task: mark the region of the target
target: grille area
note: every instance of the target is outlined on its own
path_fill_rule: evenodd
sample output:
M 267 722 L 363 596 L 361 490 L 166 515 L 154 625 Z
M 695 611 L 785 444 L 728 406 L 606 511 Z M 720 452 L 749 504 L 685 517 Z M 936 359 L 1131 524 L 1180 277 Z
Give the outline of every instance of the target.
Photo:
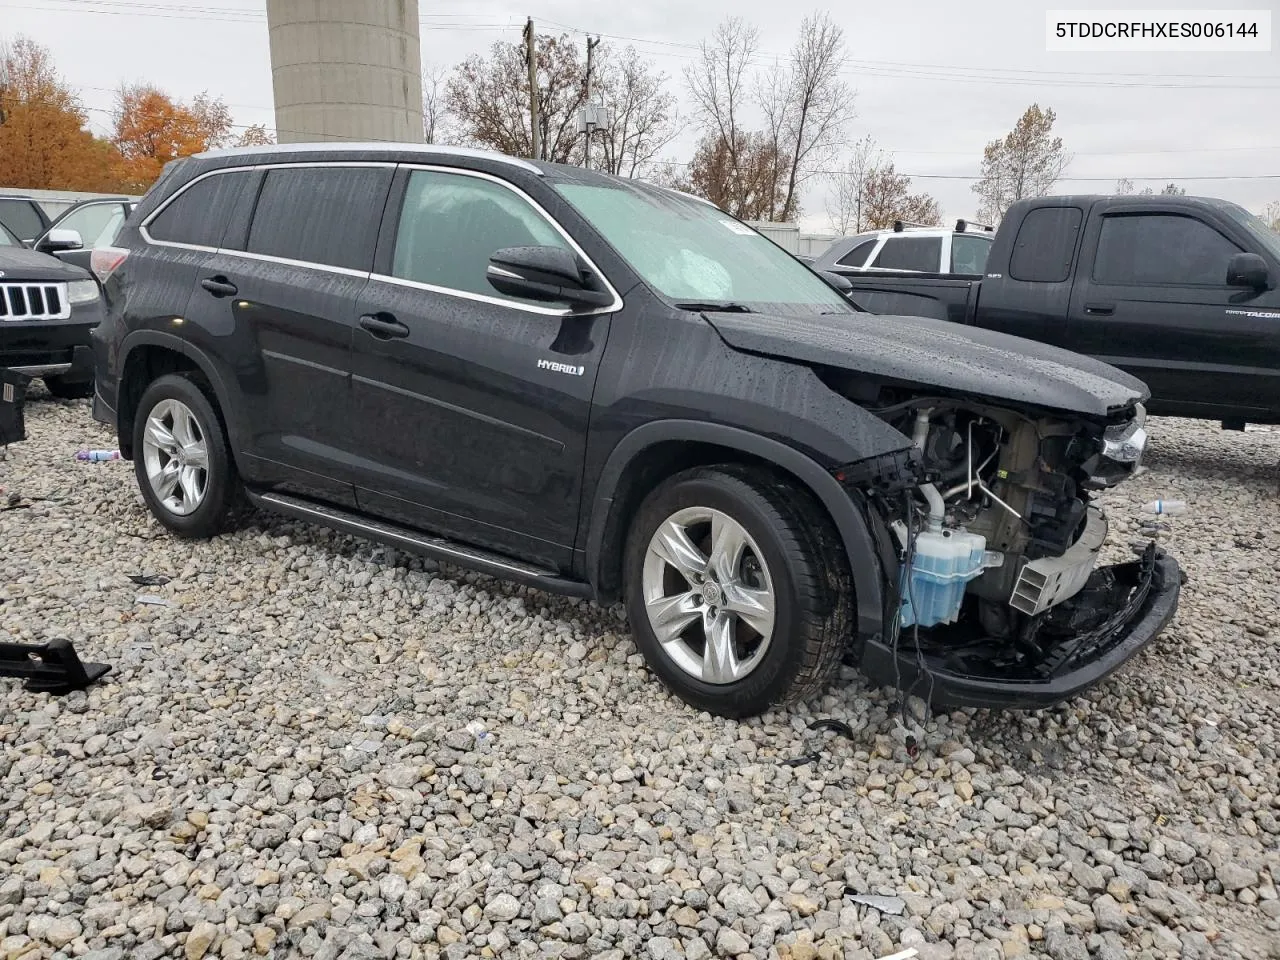
M 70 305 L 67 298 L 66 284 L 55 282 L 0 282 L 0 321 L 35 320 L 50 320 L 65 319 L 70 316 Z

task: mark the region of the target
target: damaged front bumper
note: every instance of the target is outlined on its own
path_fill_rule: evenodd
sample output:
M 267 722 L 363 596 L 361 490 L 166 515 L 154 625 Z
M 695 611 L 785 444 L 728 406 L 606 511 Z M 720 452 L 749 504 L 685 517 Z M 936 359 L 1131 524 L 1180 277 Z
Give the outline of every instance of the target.
M 1107 678 L 1158 636 L 1173 618 L 1178 605 L 1182 576 L 1178 563 L 1151 544 L 1138 560 L 1097 569 L 1090 584 L 1105 582 L 1108 597 L 1122 597 L 1111 609 L 1100 611 L 1086 627 L 1016 649 L 1013 641 L 980 640 L 959 644 L 930 639 L 922 632 L 918 651 L 912 630 L 901 630 L 895 650 L 880 637 L 865 641 L 860 668 L 875 683 L 925 695 L 931 690 L 935 706 L 1013 709 L 1037 709 L 1053 706 L 1080 694 Z M 1082 604 L 1091 591 L 1087 585 L 1081 596 Z

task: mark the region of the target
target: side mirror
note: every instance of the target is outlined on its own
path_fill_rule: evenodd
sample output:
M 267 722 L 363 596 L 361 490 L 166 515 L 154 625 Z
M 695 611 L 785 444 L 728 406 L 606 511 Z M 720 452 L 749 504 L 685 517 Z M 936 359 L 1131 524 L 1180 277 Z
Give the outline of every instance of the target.
M 40 252 L 50 254 L 63 251 L 78 250 L 83 248 L 83 242 L 78 230 L 56 228 L 51 230 L 35 244 L 35 249 Z
M 1227 286 L 1248 288 L 1258 291 L 1266 289 L 1269 281 L 1269 273 L 1267 263 L 1260 255 L 1253 253 L 1239 253 L 1232 256 L 1228 264 L 1226 282 Z
M 610 292 L 590 288 L 591 277 L 580 265 L 576 256 L 565 248 L 554 246 L 523 246 L 500 249 L 491 256 L 486 271 L 488 282 L 498 291 L 510 296 L 546 302 L 566 301 L 577 306 L 605 306 L 614 302 Z
M 845 276 L 829 271 L 816 271 L 823 280 L 824 280 L 838 292 L 846 296 L 852 293 L 853 286 L 850 280 Z

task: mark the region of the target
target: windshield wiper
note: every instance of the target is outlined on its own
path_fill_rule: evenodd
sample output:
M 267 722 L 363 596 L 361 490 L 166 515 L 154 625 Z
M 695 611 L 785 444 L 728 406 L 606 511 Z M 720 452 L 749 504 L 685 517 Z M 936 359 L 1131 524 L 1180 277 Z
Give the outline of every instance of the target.
M 752 309 L 743 303 L 727 301 L 699 300 L 677 302 L 673 305 L 679 309 L 695 311 L 753 313 Z

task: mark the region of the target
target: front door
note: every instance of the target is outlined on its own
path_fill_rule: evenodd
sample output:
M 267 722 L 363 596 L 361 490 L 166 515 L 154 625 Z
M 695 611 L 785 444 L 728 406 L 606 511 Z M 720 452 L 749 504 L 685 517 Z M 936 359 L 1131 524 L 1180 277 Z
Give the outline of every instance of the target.
M 609 310 L 572 313 L 566 305 L 515 300 L 490 287 L 485 273 L 490 255 L 504 247 L 557 244 L 582 254 L 565 232 L 523 192 L 491 175 L 440 168 L 402 168 L 391 197 L 400 199 L 398 222 L 388 217 L 383 243 L 394 243 L 382 275 L 375 271 L 363 298 L 352 350 L 352 405 L 362 477 L 356 492 L 362 510 L 562 571 L 569 569 L 579 510 L 586 438 L 595 380 L 611 322 Z
M 1266 408 L 1265 398 L 1275 393 L 1280 346 L 1276 320 L 1249 308 L 1257 294 L 1225 284 L 1229 260 L 1243 248 L 1218 227 L 1200 217 L 1172 210 L 1107 214 L 1092 221 L 1083 249 L 1096 251 L 1092 264 L 1084 264 L 1071 296 L 1071 321 L 1076 349 L 1120 367 L 1143 379 L 1151 389 L 1153 410 L 1213 417 L 1218 409 Z

